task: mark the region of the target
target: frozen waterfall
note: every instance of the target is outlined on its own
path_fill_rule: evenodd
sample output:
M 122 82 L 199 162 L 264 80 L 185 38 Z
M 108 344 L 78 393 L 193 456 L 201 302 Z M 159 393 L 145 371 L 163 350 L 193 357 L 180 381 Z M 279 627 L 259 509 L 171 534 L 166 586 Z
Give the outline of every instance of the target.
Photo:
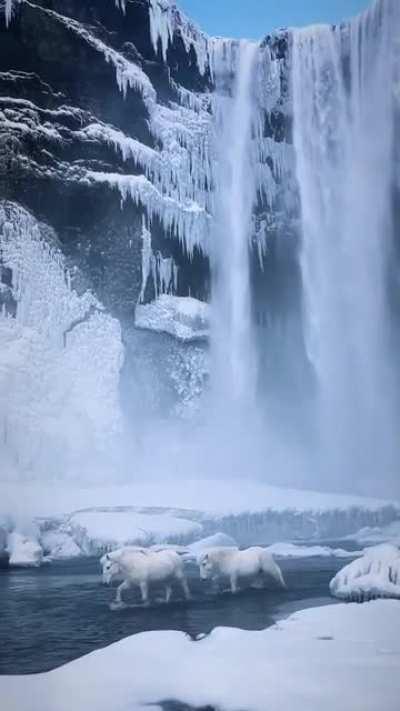
M 347 26 L 319 26 L 293 32 L 293 66 L 294 138 L 302 214 L 302 245 L 301 264 L 304 293 L 308 354 L 315 370 L 320 451 L 320 470 L 329 483 L 343 484 L 357 476 L 366 485 L 380 473 L 394 482 L 396 461 L 398 454 L 388 336 L 389 318 L 387 273 L 392 234 L 391 215 L 393 168 L 393 105 L 395 29 L 399 27 L 400 9 L 398 1 L 382 0 Z

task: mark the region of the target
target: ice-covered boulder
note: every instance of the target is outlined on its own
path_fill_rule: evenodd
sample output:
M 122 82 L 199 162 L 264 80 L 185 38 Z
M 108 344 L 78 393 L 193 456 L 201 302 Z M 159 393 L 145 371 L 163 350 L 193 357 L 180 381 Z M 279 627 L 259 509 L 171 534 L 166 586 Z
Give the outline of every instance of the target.
M 87 510 L 72 514 L 64 525 L 64 531 L 68 533 L 83 552 L 84 555 L 98 555 L 104 551 L 128 545 L 138 545 L 149 546 L 153 544 L 173 543 L 182 544 L 201 536 L 202 530 L 201 524 L 191 520 L 175 516 L 167 512 L 163 513 L 143 513 L 132 510 Z
M 55 530 L 44 532 L 41 536 L 41 545 L 47 556 L 53 560 L 64 560 L 79 557 L 83 555 L 83 553 L 81 549 L 74 540 L 70 534 L 61 531 Z
M 137 328 L 167 333 L 183 341 L 190 341 L 207 338 L 209 333 L 209 304 L 190 297 L 180 297 L 164 294 L 148 304 L 136 306 L 135 324 Z
M 13 567 L 39 567 L 43 561 L 43 551 L 41 546 L 36 539 L 14 531 L 8 537 L 7 546 L 9 554 L 9 565 Z
M 214 534 L 193 543 L 188 546 L 188 550 L 192 553 L 197 555 L 203 551 L 208 548 L 217 547 L 238 547 L 237 542 L 230 536 L 222 532 L 218 532 Z
M 330 584 L 330 590 L 333 595 L 341 599 L 355 601 L 364 601 L 380 597 L 395 598 L 400 598 L 400 551 L 398 547 L 390 544 L 384 544 L 366 550 L 362 557 L 345 566 L 333 579 Z

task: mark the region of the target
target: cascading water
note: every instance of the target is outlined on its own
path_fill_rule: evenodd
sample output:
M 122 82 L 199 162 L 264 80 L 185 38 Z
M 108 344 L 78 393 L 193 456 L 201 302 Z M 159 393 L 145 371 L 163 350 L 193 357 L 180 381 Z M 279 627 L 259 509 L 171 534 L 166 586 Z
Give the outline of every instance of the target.
M 213 303 L 214 323 L 213 351 L 214 355 L 214 395 L 225 410 L 227 405 L 241 406 L 252 401 L 255 391 L 255 360 L 253 336 L 251 322 L 251 304 L 249 258 L 252 212 L 255 196 L 255 185 L 254 170 L 251 159 L 251 131 L 253 118 L 252 85 L 256 64 L 258 44 L 244 41 L 238 44 L 230 42 L 220 44 L 219 51 L 222 55 L 215 61 L 217 90 L 216 105 L 219 129 L 217 133 L 219 166 L 216 195 L 216 223 L 213 242 L 214 271 L 215 275 Z M 232 73 L 235 77 L 231 96 L 223 95 Z
M 321 26 L 293 32 L 293 58 L 294 140 L 301 202 L 303 242 L 301 260 L 304 294 L 308 352 L 316 373 L 321 452 L 320 469 L 336 485 L 351 484 L 355 476 L 367 485 L 380 473 L 394 477 L 395 447 L 393 391 L 388 344 L 387 260 L 391 238 L 391 191 L 393 175 L 393 65 L 395 32 L 399 25 L 400 8 L 397 1 L 382 0 L 347 26 L 337 27 Z

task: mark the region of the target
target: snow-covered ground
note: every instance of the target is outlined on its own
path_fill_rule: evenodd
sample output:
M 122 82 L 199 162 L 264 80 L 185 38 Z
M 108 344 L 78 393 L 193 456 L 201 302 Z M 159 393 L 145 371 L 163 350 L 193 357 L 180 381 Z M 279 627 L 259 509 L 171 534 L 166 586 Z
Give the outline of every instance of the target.
M 346 566 L 334 577 L 330 584 L 331 593 L 338 598 L 348 600 L 366 600 L 378 597 L 400 598 L 400 548 L 387 543 L 365 550 L 364 555 Z
M 100 650 L 49 673 L 22 677 L 0 677 L 0 695 L 4 709 L 12 711 L 134 711 L 150 707 L 156 709 L 162 700 L 176 700 L 197 708 L 208 705 L 228 711 L 292 711 L 297 708 L 313 711 L 398 711 L 400 694 L 400 605 L 398 601 L 379 600 L 362 605 L 342 604 L 305 610 L 264 631 L 254 632 L 218 627 L 207 637 L 195 642 L 182 633 L 167 631 L 139 634 Z
M 166 509 L 183 509 L 203 512 L 217 517 L 247 513 L 262 513 L 268 511 L 279 513 L 290 511 L 298 513 L 330 513 L 342 511 L 352 514 L 358 510 L 379 515 L 382 511 L 389 510 L 400 520 L 400 503 L 386 500 L 357 496 L 333 494 L 279 487 L 243 480 L 224 480 L 190 479 L 180 482 L 161 479 L 157 481 L 138 481 L 131 485 L 93 486 L 82 487 L 64 484 L 60 481 L 35 481 L 24 483 L 0 482 L 2 495 L 0 503 L 0 514 L 10 515 L 16 511 L 22 516 L 55 517 L 88 508 L 115 507 L 162 507 Z
M 154 301 L 148 304 L 137 306 L 135 314 L 135 327 L 144 329 L 168 333 L 183 341 L 189 341 L 206 338 L 209 334 L 209 304 L 190 297 L 179 297 L 166 294 L 162 294 Z
M 326 556 L 347 557 L 345 548 L 332 549 L 328 546 L 302 547 L 289 545 L 287 541 L 335 539 L 352 532 L 351 539 L 363 525 L 373 525 L 374 535 L 394 535 L 400 526 L 400 507 L 395 504 L 380 500 L 279 488 L 250 482 L 188 481 L 171 486 L 169 482 L 143 482 L 129 486 L 93 487 L 82 488 L 54 483 L 1 483 L 0 519 L 4 530 L 23 534 L 33 526 L 39 529 L 39 538 L 44 554 L 58 559 L 80 555 L 96 555 L 105 550 L 127 544 L 149 545 L 162 543 L 189 544 L 218 533 L 228 536 L 240 545 L 265 544 L 277 544 L 271 552 L 281 557 Z M 360 551 L 350 555 L 362 555 Z

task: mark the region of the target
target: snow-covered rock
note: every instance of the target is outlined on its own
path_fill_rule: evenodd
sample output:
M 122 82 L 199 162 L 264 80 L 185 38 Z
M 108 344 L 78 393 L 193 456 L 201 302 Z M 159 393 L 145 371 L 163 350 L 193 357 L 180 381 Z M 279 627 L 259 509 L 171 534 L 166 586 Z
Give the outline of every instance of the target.
M 183 341 L 190 341 L 207 338 L 209 334 L 209 304 L 190 297 L 179 297 L 166 294 L 162 294 L 154 301 L 148 304 L 136 306 L 135 325 L 138 328 L 167 333 Z
M 17 532 L 13 532 L 8 535 L 7 547 L 10 555 L 9 564 L 12 567 L 39 567 L 43 561 L 43 551 L 41 546 L 37 540 L 33 538 Z
M 52 560 L 62 560 L 74 558 L 84 555 L 81 549 L 74 540 L 70 534 L 57 530 L 51 530 L 43 533 L 40 538 L 42 547 L 47 556 Z
M 335 549 L 328 546 L 314 545 L 298 545 L 290 543 L 279 542 L 268 546 L 267 550 L 273 555 L 282 558 L 298 558 L 321 557 L 352 558 L 358 557 L 363 555 L 363 551 L 349 551 L 341 548 Z
M 292 711 L 299 709 L 312 711 L 398 711 L 400 690 L 400 604 L 392 600 L 377 600 L 364 605 L 338 604 L 299 612 L 269 629 L 255 632 L 236 629 L 217 628 L 208 636 L 195 642 L 182 632 L 160 631 L 137 634 L 48 673 L 21 677 L 0 675 L 0 696 L 3 708 L 8 710 L 31 711 L 122 711 L 161 707 L 162 702 L 172 699 L 184 708 L 217 708 L 226 711 Z
M 138 545 L 149 546 L 153 544 L 186 542 L 201 535 L 202 527 L 199 523 L 167 513 L 141 513 L 131 510 L 88 510 L 72 514 L 63 526 L 63 530 L 69 534 L 85 555 L 98 555 L 104 551 L 127 545 Z
M 333 579 L 330 584 L 330 590 L 333 595 L 341 599 L 364 601 L 379 597 L 400 598 L 400 550 L 394 545 L 384 544 L 366 550 L 362 557 L 344 567 Z
M 217 547 L 237 547 L 238 545 L 236 541 L 230 536 L 222 532 L 218 532 L 214 534 L 193 543 L 188 546 L 188 550 L 192 553 L 197 555 L 208 548 Z

